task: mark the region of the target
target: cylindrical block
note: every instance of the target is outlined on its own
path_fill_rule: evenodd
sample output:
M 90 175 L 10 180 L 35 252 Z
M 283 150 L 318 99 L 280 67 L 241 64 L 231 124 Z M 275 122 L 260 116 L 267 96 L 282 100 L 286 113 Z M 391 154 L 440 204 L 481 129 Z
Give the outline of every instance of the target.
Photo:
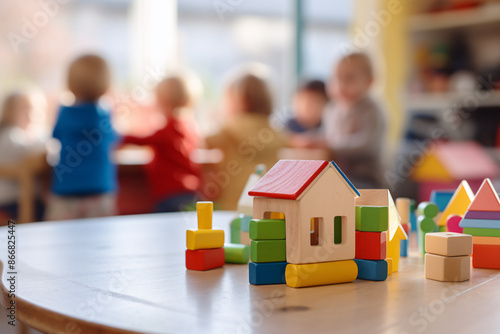
M 250 255 L 250 247 L 246 245 L 230 243 L 224 243 L 225 258 L 225 262 L 228 263 L 244 264 L 248 263 Z
M 303 287 L 325 285 L 339 283 L 345 283 L 353 281 L 356 279 L 358 272 L 358 268 L 356 264 L 353 260 L 348 260 L 344 261 L 340 261 L 306 264 L 288 264 L 286 268 L 285 275 L 287 285 L 291 287 Z
M 213 202 L 206 201 L 204 202 L 197 202 L 197 209 L 198 225 L 198 229 L 212 229 L 212 224 L 213 206 Z
M 402 224 L 406 224 L 409 222 L 410 218 L 410 199 L 406 198 L 397 198 L 396 201 L 396 206 L 399 214 L 401 218 L 401 222 Z

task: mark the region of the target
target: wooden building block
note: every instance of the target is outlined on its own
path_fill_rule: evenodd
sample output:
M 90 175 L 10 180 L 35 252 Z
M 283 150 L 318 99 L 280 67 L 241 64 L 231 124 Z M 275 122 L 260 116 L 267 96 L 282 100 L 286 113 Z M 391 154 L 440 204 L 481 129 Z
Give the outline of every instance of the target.
M 244 264 L 248 263 L 250 255 L 250 246 L 240 244 L 226 243 L 224 245 L 225 258 L 225 262 L 227 263 Z
M 256 263 L 269 262 L 282 262 L 286 261 L 286 240 L 251 240 L 251 261 Z
M 416 205 L 416 201 L 412 199 L 410 199 L 410 225 L 411 231 L 417 232 L 417 224 Z
M 282 284 L 286 284 L 285 275 L 285 271 L 287 266 L 287 262 L 258 263 L 250 262 L 249 265 L 249 280 L 250 284 L 257 285 Z
M 358 267 L 358 273 L 357 278 L 359 279 L 375 281 L 383 281 L 387 279 L 388 275 L 388 264 L 386 260 L 372 260 L 354 259 Z
M 372 206 L 356 206 L 356 231 L 373 232 L 382 232 L 388 230 L 389 220 L 389 214 L 388 207 Z
M 456 190 L 453 196 L 449 202 L 440 219 L 438 222 L 438 226 L 445 226 L 447 218 L 451 215 L 454 214 L 463 216 L 466 212 L 474 197 L 474 194 L 468 183 L 464 179 Z
M 245 232 L 249 232 L 250 221 L 252 220 L 252 217 L 244 215 L 242 215 L 241 218 L 241 225 L 240 230 Z
M 466 227 L 472 228 L 493 229 L 499 229 L 500 231 L 500 220 L 478 219 L 471 219 L 463 218 L 460 223 L 459 226 L 462 228 L 468 228 Z
M 447 231 L 450 232 L 459 233 L 463 233 L 463 227 L 462 229 L 459 225 L 462 219 L 462 216 L 458 215 L 450 215 L 447 220 L 446 223 Z
M 500 200 L 496 191 L 491 183 L 490 179 L 486 178 L 483 182 L 481 186 L 476 194 L 474 199 L 468 209 L 468 210 L 473 211 L 493 211 L 500 212 Z
M 487 237 L 477 236 L 473 236 L 473 244 L 495 245 L 500 245 L 500 238 L 496 237 Z
M 199 201 L 196 205 L 198 221 L 198 229 L 212 229 L 213 204 L 213 202 L 203 202 Z
M 437 205 L 438 208 L 440 212 L 443 212 L 446 208 L 448 204 L 451 200 L 454 194 L 455 190 L 433 190 L 431 193 L 429 201 Z
M 401 219 L 401 224 L 406 224 L 410 222 L 410 199 L 408 198 L 397 198 L 395 203 L 399 214 Z
M 469 255 L 465 256 L 458 256 L 450 257 L 426 253 L 425 256 L 425 278 L 446 282 L 458 282 L 465 281 L 470 279 L 470 270 L 471 258 Z
M 250 246 L 251 244 L 251 240 L 249 236 L 249 232 L 241 231 L 240 232 L 240 243 L 244 245 Z
M 387 254 L 387 232 L 366 232 L 356 231 L 356 250 L 355 257 L 356 259 L 379 260 L 385 259 Z
M 356 263 L 352 260 L 326 262 L 306 264 L 288 264 L 285 271 L 286 283 L 288 286 L 296 288 L 301 287 L 306 287 L 351 282 L 355 280 L 357 276 L 358 270 Z
M 356 206 L 389 206 L 389 202 L 388 197 L 389 197 L 389 193 L 388 189 L 359 189 L 360 195 L 356 200 Z
M 250 238 L 253 240 L 285 240 L 286 236 L 285 220 L 267 219 L 254 219 L 250 221 Z
M 463 256 L 472 254 L 472 236 L 464 234 L 448 232 L 439 232 L 435 233 L 427 233 L 425 237 L 425 249 L 426 253 L 428 253 L 445 256 Z
M 483 219 L 496 220 L 500 220 L 500 212 L 490 211 L 467 211 L 467 212 L 464 217 L 464 218 L 469 219 Z
M 240 242 L 241 221 L 241 214 L 240 217 L 238 217 L 232 220 L 230 224 L 230 242 L 233 243 L 239 244 Z
M 222 248 L 224 245 L 224 230 L 213 230 L 209 229 L 195 230 L 188 229 L 186 232 L 186 247 L 191 250 L 207 249 Z
M 223 248 L 218 248 L 214 249 L 209 249 L 191 250 L 187 249 L 185 253 L 186 261 L 186 268 L 190 270 L 197 270 L 201 271 L 206 270 L 217 268 L 223 266 L 225 261 L 224 250 Z
M 500 237 L 500 229 L 479 228 L 469 228 L 467 227 L 462 229 L 464 234 L 469 234 L 473 236 L 497 237 Z
M 439 210 L 437 206 L 433 203 L 429 202 L 422 202 L 417 206 L 417 211 L 420 216 L 424 216 L 428 218 L 433 218 L 437 216 L 439 212 Z
M 400 240 L 400 257 L 407 257 L 408 255 L 408 240 Z
M 393 263 L 392 258 L 386 258 L 385 261 L 386 259 L 388 270 L 388 276 L 390 276 L 393 272 Z
M 473 257 L 472 264 L 474 268 L 500 269 L 500 245 L 492 245 L 478 244 L 474 244 L 473 249 Z

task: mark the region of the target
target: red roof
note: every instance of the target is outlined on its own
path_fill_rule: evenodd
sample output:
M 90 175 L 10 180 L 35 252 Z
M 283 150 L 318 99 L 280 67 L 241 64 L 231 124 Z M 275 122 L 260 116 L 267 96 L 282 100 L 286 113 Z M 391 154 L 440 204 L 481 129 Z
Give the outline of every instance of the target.
M 255 186 L 247 193 L 251 196 L 258 196 L 283 199 L 297 199 L 301 194 L 324 169 L 328 165 L 329 161 L 311 160 L 281 160 L 275 164 Z

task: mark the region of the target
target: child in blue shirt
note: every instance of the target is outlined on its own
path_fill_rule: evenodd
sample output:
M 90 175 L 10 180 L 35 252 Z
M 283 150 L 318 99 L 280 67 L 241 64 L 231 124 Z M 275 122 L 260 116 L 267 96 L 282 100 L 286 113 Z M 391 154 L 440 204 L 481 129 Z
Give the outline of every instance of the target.
M 68 77 L 68 88 L 74 94 L 75 100 L 74 104 L 70 106 L 61 106 L 56 124 L 52 136 L 59 141 L 61 145 L 58 164 L 53 168 L 52 195 L 49 201 L 47 211 L 47 220 L 57 220 L 109 216 L 115 214 L 117 181 L 116 168 L 111 159 L 111 153 L 117 140 L 117 136 L 111 125 L 110 112 L 104 109 L 98 104 L 98 100 L 108 90 L 110 83 L 110 73 L 105 60 L 98 56 L 92 55 L 85 55 L 75 60 L 70 67 Z

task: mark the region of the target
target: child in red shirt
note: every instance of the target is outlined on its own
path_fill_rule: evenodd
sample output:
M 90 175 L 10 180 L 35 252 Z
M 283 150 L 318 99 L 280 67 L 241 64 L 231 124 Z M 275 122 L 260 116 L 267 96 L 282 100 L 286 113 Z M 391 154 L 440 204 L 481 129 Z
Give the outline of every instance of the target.
M 169 77 L 160 83 L 156 90 L 157 104 L 166 121 L 166 125 L 151 136 L 141 138 L 132 136 L 125 136 L 124 143 L 149 146 L 154 151 L 154 157 L 151 163 L 146 166 L 146 170 L 150 188 L 155 202 L 155 212 L 169 212 L 182 211 L 197 201 L 196 191 L 201 186 L 201 171 L 199 166 L 191 161 L 190 156 L 198 144 L 198 137 L 196 133 L 194 124 L 186 119 L 182 114 L 184 108 L 190 104 L 190 99 L 187 87 L 182 79 L 178 77 Z

